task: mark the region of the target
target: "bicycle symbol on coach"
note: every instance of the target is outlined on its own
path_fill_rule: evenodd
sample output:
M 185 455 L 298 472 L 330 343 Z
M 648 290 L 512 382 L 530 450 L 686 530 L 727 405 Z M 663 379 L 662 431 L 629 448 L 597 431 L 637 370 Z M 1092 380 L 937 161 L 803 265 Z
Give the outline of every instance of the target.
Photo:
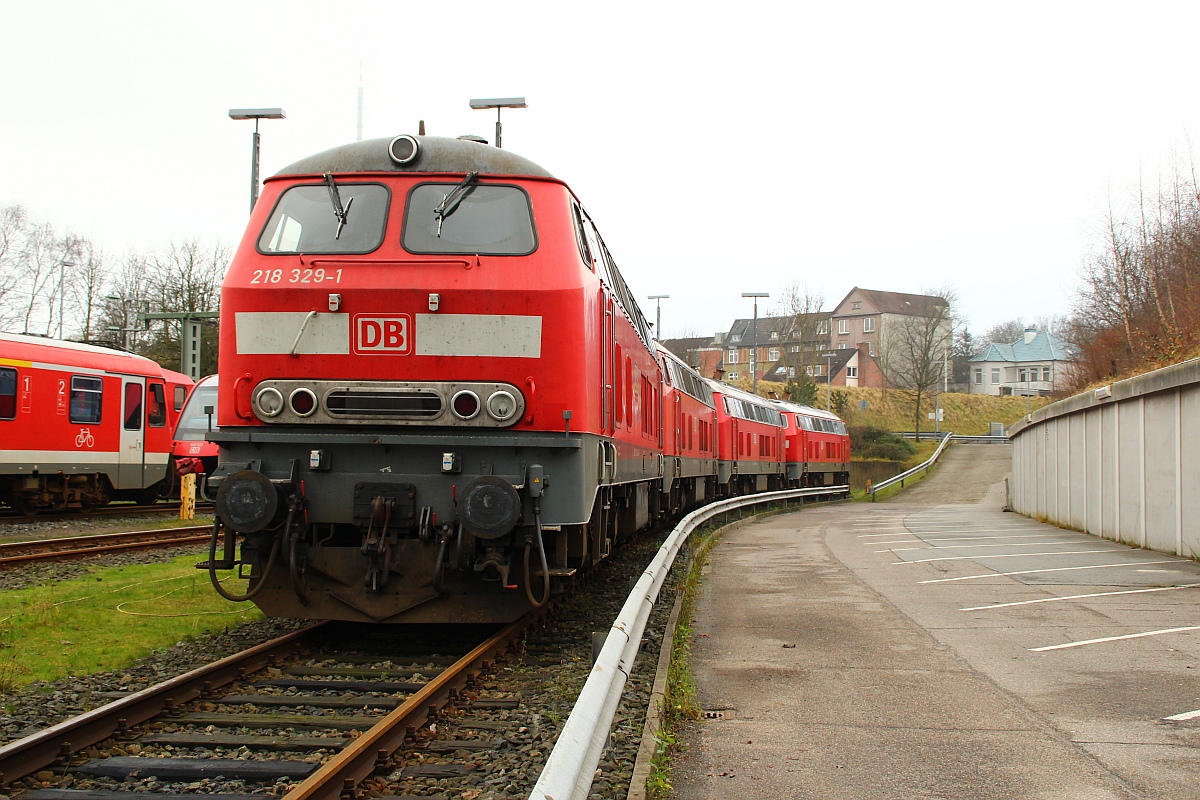
M 76 447 L 82 447 L 93 448 L 95 443 L 93 435 L 91 433 L 89 428 L 81 428 L 75 440 Z

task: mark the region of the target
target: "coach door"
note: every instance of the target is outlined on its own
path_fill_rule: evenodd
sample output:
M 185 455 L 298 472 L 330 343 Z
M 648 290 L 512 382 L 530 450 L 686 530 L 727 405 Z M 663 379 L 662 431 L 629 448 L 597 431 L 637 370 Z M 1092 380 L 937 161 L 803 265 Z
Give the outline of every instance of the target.
M 120 445 L 117 489 L 138 489 L 143 487 L 145 427 L 145 379 L 140 377 L 122 376 Z

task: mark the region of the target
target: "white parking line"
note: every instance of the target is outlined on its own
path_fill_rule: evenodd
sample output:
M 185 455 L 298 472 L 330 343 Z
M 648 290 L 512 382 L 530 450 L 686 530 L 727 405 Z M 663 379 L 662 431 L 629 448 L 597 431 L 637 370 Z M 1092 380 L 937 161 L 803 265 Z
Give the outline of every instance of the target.
M 1196 710 L 1166 717 L 1163 718 L 1164 721 L 1186 721 L 1200 717 L 1200 710 Z
M 1042 652 L 1065 649 L 1115 641 L 1153 636 L 1174 633 L 1200 630 L 1200 625 L 1150 631 L 1119 636 L 1108 637 L 1035 648 L 1029 648 L 1029 652 Z
M 1005 539 L 1038 538 L 1042 538 L 1049 534 L 1043 533 L 1022 533 L 1020 534 L 1009 534 L 978 536 L 955 536 L 933 537 L 922 537 L 924 541 L 958 541 L 984 539 L 988 540 Z M 962 533 L 974 533 L 974 531 L 965 531 Z M 1089 539 L 1094 539 L 1097 537 L 1086 537 Z M 1083 537 L 1072 537 L 1078 539 Z
M 1188 584 L 1176 586 L 1114 591 L 1068 596 L 1060 596 L 1030 600 L 995 604 L 983 606 L 960 608 L 961 612 L 995 609 L 1032 604 L 1092 598 L 1098 597 L 1142 593 L 1148 593 L 1168 591 L 1200 587 L 1200 584 Z
M 1180 563 L 1175 560 L 1161 560 L 1156 561 L 1080 566 L 1071 567 L 1049 568 L 1010 572 L 992 572 L 984 574 L 964 576 L 952 578 L 934 579 L 919 581 L 918 585 L 998 577 L 1065 571 L 1086 570 L 1104 568 L 1131 567 L 1138 567 L 1150 564 Z
M 939 549 L 952 549 L 998 547 L 1025 546 L 1039 546 L 1060 545 L 1069 544 L 1070 542 L 1055 541 L 1053 542 L 1008 543 L 990 544 L 941 545 L 928 547 L 900 548 L 890 548 L 886 550 L 878 550 L 873 552 L 878 553 L 884 553 L 891 552 L 896 553 L 912 551 L 932 550 Z
M 1115 549 L 1091 550 L 1031 553 L 1003 554 L 968 556 L 942 557 L 925 559 L 917 559 L 906 561 L 890 562 L 894 565 L 924 563 L 957 560 L 973 560 L 1003 558 L 1087 554 L 1112 553 Z M 941 548 L 928 548 L 932 550 Z

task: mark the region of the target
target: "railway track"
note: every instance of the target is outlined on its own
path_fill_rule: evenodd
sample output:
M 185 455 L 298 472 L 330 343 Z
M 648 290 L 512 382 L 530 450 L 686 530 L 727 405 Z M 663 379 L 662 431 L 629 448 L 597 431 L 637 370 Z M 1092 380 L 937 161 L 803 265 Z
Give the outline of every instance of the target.
M 211 524 L 153 530 L 97 534 L 82 536 L 0 543 L 0 569 L 41 561 L 68 560 L 86 556 L 130 550 L 182 546 L 198 544 L 208 541 L 211 535 Z
M 483 635 L 476 626 L 400 631 L 322 622 L 138 692 L 121 696 L 108 704 L 0 747 L 0 790 L 30 800 L 79 800 L 84 786 L 89 800 L 124 800 L 132 791 L 144 796 L 148 779 L 157 793 L 188 794 L 204 786 L 204 795 L 240 796 L 265 791 L 298 800 L 335 800 L 364 780 L 452 702 L 463 705 L 515 702 L 510 698 L 489 698 L 469 689 L 484 670 L 515 643 L 535 617 L 530 616 L 497 631 L 493 626 Z M 491 739 L 441 745 L 457 750 L 489 746 Z
M 100 507 L 85 511 L 77 509 L 60 511 L 42 511 L 35 515 L 24 514 L 13 508 L 0 508 L 0 524 L 18 524 L 65 519 L 91 519 L 107 517 L 122 517 L 151 516 L 163 514 L 178 514 L 180 505 L 177 500 L 146 505 L 129 505 L 119 504 Z M 195 504 L 197 513 L 211 513 L 212 503 L 199 501 Z

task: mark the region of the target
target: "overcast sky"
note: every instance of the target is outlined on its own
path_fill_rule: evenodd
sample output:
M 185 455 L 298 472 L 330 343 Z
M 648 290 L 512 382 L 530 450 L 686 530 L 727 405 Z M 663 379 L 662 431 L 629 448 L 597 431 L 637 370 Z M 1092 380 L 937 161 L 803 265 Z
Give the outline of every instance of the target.
M 93 239 L 110 258 L 191 238 L 238 243 L 249 205 L 250 123 L 227 118 L 233 107 L 283 107 L 288 119 L 261 123 L 263 176 L 305 156 L 355 139 L 360 63 L 364 88 L 364 139 L 415 133 L 422 118 L 430 135 L 494 134 L 494 112 L 469 110 L 469 98 L 526 96 L 529 109 L 505 111 L 503 144 L 565 180 L 585 202 L 636 295 L 669 294 L 662 307 L 664 335 L 709 335 L 752 311 L 742 292 L 780 293 L 790 283 L 821 293 L 829 310 L 854 286 L 911 293 L 951 285 L 973 333 L 1005 320 L 1067 313 L 1081 263 L 1098 242 L 1109 195 L 1128 199 L 1141 173 L 1153 175 L 1200 130 L 1197 42 L 1200 3 L 601 3 L 231 2 L 181 3 L 0 0 L 0 205 L 22 203 L 35 218 Z M 641 301 L 652 320 L 654 301 Z

